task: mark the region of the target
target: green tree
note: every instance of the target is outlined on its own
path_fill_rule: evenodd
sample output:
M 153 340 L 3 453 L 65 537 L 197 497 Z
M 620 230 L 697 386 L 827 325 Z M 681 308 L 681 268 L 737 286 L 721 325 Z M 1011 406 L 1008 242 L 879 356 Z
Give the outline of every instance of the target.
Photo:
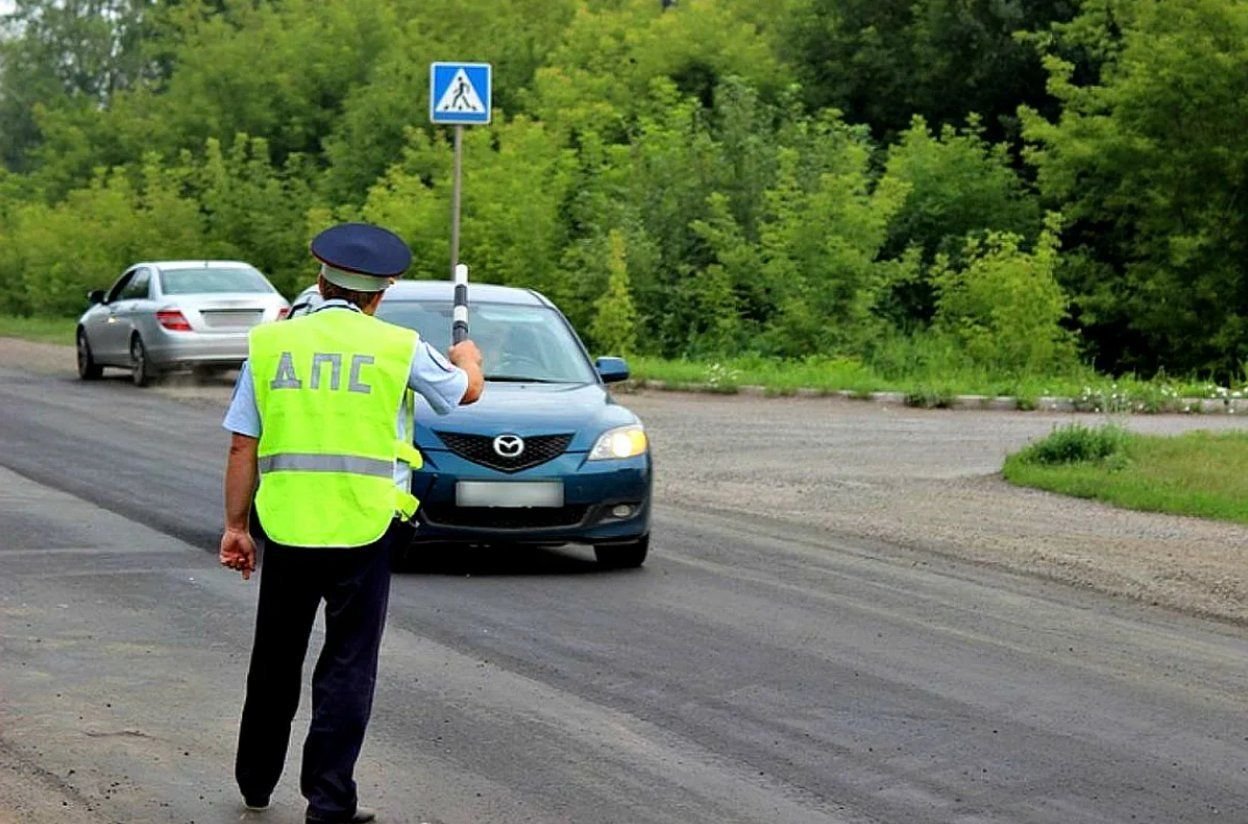
M 830 112 L 799 127 L 790 143 L 779 150 L 777 182 L 766 194 L 767 215 L 760 231 L 760 278 L 776 309 L 760 342 L 765 351 L 788 356 L 855 351 L 878 330 L 872 311 L 882 295 L 899 273 L 896 265 L 878 261 L 890 220 L 904 201 L 907 187 L 889 179 L 872 188 L 871 147 L 864 130 L 847 126 Z
M 665 11 L 655 0 L 623 0 L 617 3 L 582 4 L 566 31 L 562 44 L 549 57 L 546 65 L 537 71 L 532 94 L 525 97 L 525 108 L 560 132 L 591 128 L 610 141 L 623 140 L 641 101 L 643 109 L 656 80 L 669 81 L 681 97 L 691 96 L 707 109 L 721 80 L 729 76 L 741 77 L 748 85 L 771 94 L 784 86 L 784 69 L 774 55 L 770 39 L 760 35 L 756 10 L 749 2 L 684 2 Z
M 174 143 L 165 150 L 201 145 L 209 136 L 229 142 L 238 132 L 264 138 L 276 163 L 281 164 L 289 154 L 320 155 L 322 140 L 331 133 L 350 90 L 367 79 L 378 54 L 383 53 L 398 29 L 392 3 L 381 0 L 341 0 L 329 4 L 318 0 L 285 0 L 279 3 L 232 2 L 225 3 L 226 13 L 213 13 L 198 2 L 174 7 L 166 17 L 164 37 L 177 45 L 177 60 L 167 84 L 141 108 L 147 125 Z
M 915 247 L 921 252 L 923 264 L 930 264 L 938 252 L 956 258 L 964 250 L 966 235 L 997 230 L 1032 240 L 1040 230 L 1041 220 L 1038 201 L 1011 166 L 1005 145 L 987 143 L 973 119 L 970 127 L 961 131 L 947 124 L 935 135 L 922 118 L 916 116 L 899 140 L 888 148 L 883 180 L 903 184 L 907 191 L 903 204 L 890 221 L 882 256 L 892 259 L 900 258 L 908 248 Z M 904 328 L 927 324 L 934 311 L 934 287 L 925 267 L 916 270 L 916 277 L 895 284 L 884 311 L 897 325 Z
M 1045 31 L 1052 23 L 1071 19 L 1078 7 L 1076 0 L 799 0 L 787 21 L 785 41 L 792 44 L 796 66 L 812 108 L 838 107 L 850 122 L 870 124 L 875 134 L 887 137 L 906 128 L 916 114 L 937 125 L 961 123 L 972 112 L 980 114 L 991 138 L 1014 133 L 1014 113 L 1021 102 L 1048 112 L 1052 108 L 1045 92 L 1045 75 L 1036 52 L 1015 33 Z
M 140 45 L 149 28 L 148 19 L 151 3 L 146 0 L 13 0 L 10 11 L 0 17 L 0 164 L 14 170 L 29 169 L 28 153 L 40 143 L 43 132 L 36 118 L 36 109 L 95 109 L 108 104 L 115 94 L 136 84 L 153 71 Z
M 313 275 L 308 266 L 305 214 L 317 205 L 310 191 L 308 165 L 301 155 L 289 155 L 281 168 L 273 166 L 267 141 L 239 133 L 225 151 L 215 138 L 208 139 L 192 183 L 197 201 L 200 205 L 209 239 L 204 253 L 217 257 L 242 258 L 264 271 L 281 291 L 292 296 L 312 281 Z
M 182 168 L 165 169 L 154 155 L 148 157 L 135 181 L 122 170 L 100 173 L 89 186 L 71 191 L 66 199 L 53 207 L 37 200 L 15 208 L 0 233 L 0 283 L 4 288 L 4 308 L 10 312 L 44 314 L 74 314 L 83 308 L 86 291 L 107 285 L 132 263 L 146 259 L 199 257 L 205 244 L 197 205 L 181 192 L 189 170 Z
M 1107 52 L 1098 83 L 1078 84 L 1071 61 L 1055 56 L 1048 57 L 1052 90 L 1066 107 L 1055 123 L 1031 111 L 1025 121 L 1042 193 L 1064 213 L 1070 255 L 1061 273 L 1100 366 L 1149 372 L 1164 367 L 1170 371 L 1212 370 L 1221 375 L 1235 374 L 1248 357 L 1248 213 L 1241 202 L 1248 185 L 1248 130 L 1248 3 L 1221 0 L 1135 0 L 1125 15 L 1120 48 Z M 1104 20 L 1105 3 L 1095 3 L 1091 9 Z
M 609 235 L 610 248 L 606 289 L 595 303 L 595 316 L 589 331 L 593 340 L 602 351 L 625 355 L 635 351 L 637 317 L 630 291 L 625 240 L 623 233 L 614 229 Z
M 465 135 L 460 258 L 481 281 L 528 286 L 560 295 L 562 278 L 558 263 L 566 239 L 560 213 L 573 177 L 574 157 L 555 142 L 542 125 L 522 116 L 486 128 L 471 130 Z M 412 273 L 440 279 L 449 277 L 449 230 L 451 179 L 451 149 L 444 139 L 431 139 L 424 130 L 412 129 L 404 156 L 370 192 L 362 212 L 365 218 L 393 228 L 413 244 L 416 255 Z
M 974 363 L 1001 375 L 1054 374 L 1075 364 L 1075 349 L 1071 333 L 1062 327 L 1067 315 L 1067 299 L 1055 277 L 1058 242 L 1056 218 L 1052 218 L 1030 253 L 1021 248 L 1022 237 L 1006 232 L 991 232 L 983 239 L 971 238 L 963 255 L 964 265 L 955 267 L 945 255 L 938 256 L 933 277 L 939 292 L 935 329 L 956 339 Z
M 406 0 L 397 4 L 396 19 L 405 21 L 374 62 L 365 81 L 354 86 L 344 100 L 341 113 L 324 145 L 328 165 L 325 194 L 337 202 L 361 203 L 369 188 L 400 156 L 408 127 L 428 127 L 429 62 L 455 57 L 490 63 L 495 67 L 493 104 L 498 111 L 524 113 L 521 103 L 533 81 L 534 74 L 561 39 L 578 3 L 573 0 L 551 0 L 537 3 L 526 0 Z

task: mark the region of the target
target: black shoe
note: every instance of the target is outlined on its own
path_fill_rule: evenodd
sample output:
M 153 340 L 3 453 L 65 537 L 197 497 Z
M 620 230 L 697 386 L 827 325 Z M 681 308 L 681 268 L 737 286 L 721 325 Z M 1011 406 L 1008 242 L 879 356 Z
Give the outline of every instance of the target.
M 324 817 L 309 811 L 306 817 L 307 824 L 362 824 L 376 820 L 376 813 L 368 808 L 358 806 L 352 815 L 346 817 L 336 816 Z
M 267 810 L 270 805 L 270 799 L 266 797 L 262 799 L 258 798 L 250 798 L 244 797 L 244 805 L 247 810 L 254 812 L 261 812 Z

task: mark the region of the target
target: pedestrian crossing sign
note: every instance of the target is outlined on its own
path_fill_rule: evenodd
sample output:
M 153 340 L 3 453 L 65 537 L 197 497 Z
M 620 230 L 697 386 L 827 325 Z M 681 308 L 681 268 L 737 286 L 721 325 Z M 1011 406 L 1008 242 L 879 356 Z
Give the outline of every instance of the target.
M 489 123 L 491 118 L 492 70 L 491 64 L 436 62 L 430 65 L 430 121 L 435 124 L 469 125 Z

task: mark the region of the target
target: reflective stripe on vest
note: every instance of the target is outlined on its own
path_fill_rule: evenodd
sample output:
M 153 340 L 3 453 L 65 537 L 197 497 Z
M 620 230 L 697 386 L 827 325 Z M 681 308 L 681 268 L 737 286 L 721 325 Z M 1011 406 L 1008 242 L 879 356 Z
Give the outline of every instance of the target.
M 287 321 L 259 325 L 250 331 L 250 367 L 262 424 L 257 456 L 261 476 L 255 504 L 264 530 L 274 542 L 292 546 L 364 546 L 382 537 L 396 514 L 411 517 L 416 501 L 405 489 L 396 489 L 395 474 L 400 456 L 411 456 L 396 440 L 396 421 L 405 407 L 411 360 L 418 340 L 416 333 L 350 310 L 334 308 Z
M 391 478 L 394 474 L 393 462 L 347 455 L 338 455 L 299 453 L 283 453 L 271 455 L 258 459 L 258 466 L 261 473 L 276 471 L 338 472 L 353 474 Z

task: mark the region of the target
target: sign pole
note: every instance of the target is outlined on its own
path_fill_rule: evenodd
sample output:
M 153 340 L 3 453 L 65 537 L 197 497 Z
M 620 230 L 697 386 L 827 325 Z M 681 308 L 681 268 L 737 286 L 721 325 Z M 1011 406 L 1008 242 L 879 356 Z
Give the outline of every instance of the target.
M 456 287 L 456 297 L 452 308 L 451 343 L 458 343 L 468 338 L 468 267 L 459 265 L 459 198 L 463 184 L 464 127 L 456 124 L 456 159 L 454 159 L 454 180 L 451 185 L 451 279 Z
M 452 280 L 455 285 L 452 321 L 452 342 L 458 343 L 467 338 L 467 290 L 468 268 L 460 263 L 460 230 L 462 179 L 463 125 L 484 125 L 490 123 L 492 106 L 492 66 L 484 63 L 458 63 L 436 62 L 430 65 L 430 120 L 434 125 L 453 125 L 453 171 L 451 213 L 451 238 L 450 259 Z
M 465 266 L 462 272 L 459 262 L 460 219 L 462 176 L 462 144 L 463 126 L 456 124 L 454 128 L 453 166 L 451 232 L 451 269 L 452 279 L 455 284 L 453 313 L 452 342 L 458 343 L 467 338 L 467 274 Z
M 450 260 L 452 275 L 459 262 L 460 213 L 461 205 L 462 170 L 462 139 L 463 129 L 462 125 L 455 125 L 453 132 L 453 173 L 451 203 L 451 239 Z

